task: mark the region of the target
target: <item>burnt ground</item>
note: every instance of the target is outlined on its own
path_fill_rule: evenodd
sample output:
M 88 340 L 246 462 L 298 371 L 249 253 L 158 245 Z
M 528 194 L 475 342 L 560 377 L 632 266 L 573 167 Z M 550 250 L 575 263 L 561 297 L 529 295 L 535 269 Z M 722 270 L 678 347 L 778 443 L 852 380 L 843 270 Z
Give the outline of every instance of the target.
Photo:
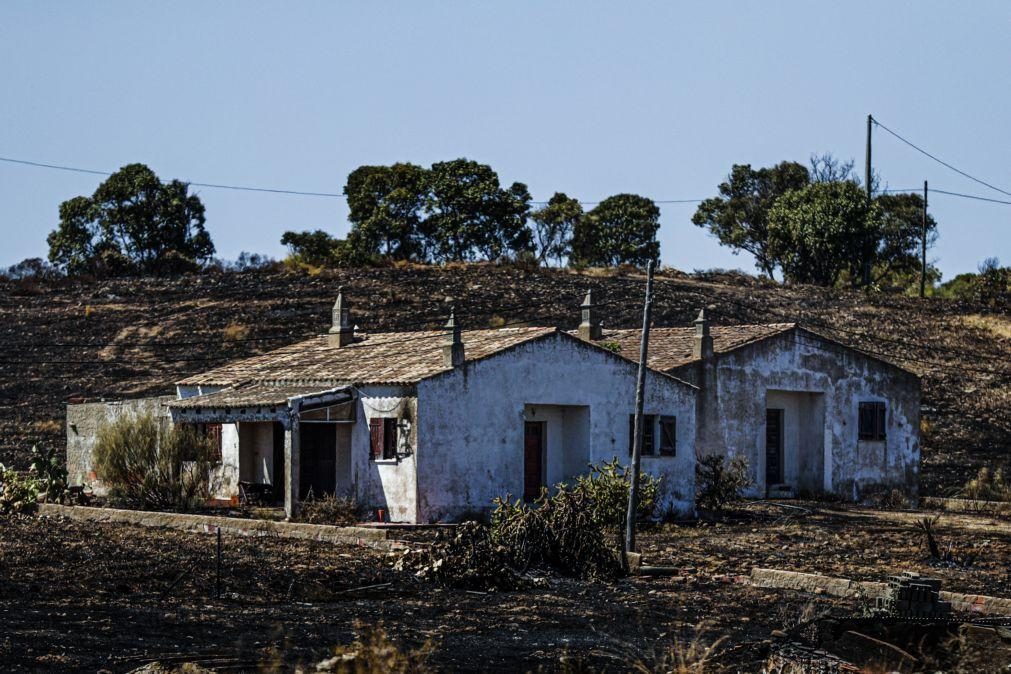
M 317 661 L 360 634 L 362 625 L 382 624 L 400 647 L 435 646 L 429 662 L 438 671 L 554 671 L 565 657 L 592 666 L 594 671 L 626 671 L 638 662 L 648 666 L 673 646 L 722 639 L 709 671 L 757 671 L 765 660 L 774 630 L 789 630 L 812 615 L 859 616 L 864 607 L 852 600 L 750 587 L 732 579 L 758 565 L 879 580 L 887 573 L 909 569 L 940 576 L 948 589 L 1011 595 L 1011 525 L 972 515 L 943 516 L 938 524 L 941 539 L 982 552 L 972 568 L 931 568 L 910 514 L 827 508 L 798 518 L 783 518 L 783 508 L 752 505 L 720 523 L 656 527 L 641 536 L 647 562 L 678 565 L 680 574 L 672 577 L 636 577 L 609 584 L 550 578 L 544 588 L 485 594 L 440 588 L 391 569 L 391 555 L 365 548 L 278 539 L 224 538 L 223 599 L 214 599 L 214 538 L 208 535 L 48 518 L 13 519 L 0 524 L 0 659 L 8 671 L 128 671 L 154 660 L 199 662 L 225 672 Z
M 255 354 L 325 331 L 338 284 L 347 286 L 356 322 L 365 332 L 441 326 L 452 302 L 464 326 L 481 327 L 517 322 L 576 327 L 579 303 L 587 288 L 593 287 L 606 304 L 602 309 L 605 326 L 630 328 L 641 324 L 642 275 L 621 271 L 530 270 L 485 264 L 471 266 L 347 269 L 314 276 L 271 272 L 220 273 L 178 278 L 133 278 L 102 281 L 70 280 L 47 282 L 0 280 L 0 462 L 26 469 L 33 443 L 64 450 L 64 404 L 72 395 L 96 399 L 171 393 L 173 381 L 232 359 Z M 671 270 L 657 278 L 654 314 L 657 325 L 689 325 L 703 305 L 717 323 L 794 321 L 902 364 L 924 376 L 924 407 L 922 493 L 944 496 L 961 486 L 980 465 L 1008 465 L 1011 453 L 1011 316 L 980 316 L 982 307 L 932 298 L 922 300 L 891 294 L 773 284 L 741 274 L 718 273 L 687 275 Z

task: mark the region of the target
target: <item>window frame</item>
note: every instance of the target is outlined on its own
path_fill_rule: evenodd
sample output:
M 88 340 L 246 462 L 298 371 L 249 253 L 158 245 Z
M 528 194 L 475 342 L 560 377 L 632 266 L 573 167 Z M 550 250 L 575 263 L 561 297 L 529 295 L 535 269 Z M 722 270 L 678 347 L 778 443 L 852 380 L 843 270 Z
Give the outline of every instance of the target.
M 643 440 L 641 456 L 656 456 L 657 448 L 656 427 L 657 415 L 653 414 L 643 414 L 644 423 L 643 428 Z M 635 413 L 629 415 L 629 438 L 628 453 L 631 458 L 634 448 L 635 432 L 634 426 L 635 420 Z
M 887 440 L 887 404 L 883 401 L 859 401 L 858 406 L 858 421 L 857 425 L 858 441 L 867 442 L 881 442 Z
M 370 444 L 370 461 L 393 461 L 398 459 L 399 419 L 395 417 L 374 417 L 369 420 Z

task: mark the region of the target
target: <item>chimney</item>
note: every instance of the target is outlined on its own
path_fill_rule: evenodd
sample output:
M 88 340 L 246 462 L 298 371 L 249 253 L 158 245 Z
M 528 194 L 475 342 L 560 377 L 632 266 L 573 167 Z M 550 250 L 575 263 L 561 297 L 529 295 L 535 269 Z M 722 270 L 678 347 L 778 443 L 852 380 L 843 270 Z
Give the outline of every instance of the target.
M 602 339 L 602 328 L 600 323 L 596 316 L 596 313 L 591 290 L 587 291 L 585 298 L 581 306 L 581 322 L 578 328 L 578 334 L 580 338 L 585 341 L 593 341 Z
M 328 332 L 327 339 L 328 345 L 339 348 L 353 343 L 354 339 L 354 327 L 351 322 L 350 317 L 350 310 L 343 298 L 343 287 L 339 287 L 337 298 L 332 310 L 332 325 Z
M 707 359 L 712 357 L 714 352 L 713 339 L 710 334 L 710 329 L 709 322 L 705 315 L 705 310 L 703 307 L 694 322 L 695 327 L 695 331 L 693 347 L 693 359 Z
M 444 366 L 456 368 L 464 364 L 465 356 L 464 345 L 461 338 L 461 331 L 455 320 L 455 307 L 451 311 L 449 319 L 445 326 L 446 331 L 442 348 Z

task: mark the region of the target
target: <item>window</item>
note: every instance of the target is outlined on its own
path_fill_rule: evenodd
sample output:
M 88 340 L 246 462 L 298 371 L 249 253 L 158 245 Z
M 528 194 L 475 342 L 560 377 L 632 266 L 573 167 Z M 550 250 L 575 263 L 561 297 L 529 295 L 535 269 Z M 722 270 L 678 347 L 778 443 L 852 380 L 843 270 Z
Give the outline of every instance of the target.
M 656 415 L 644 415 L 643 420 L 644 428 L 641 455 L 645 456 L 654 454 L 655 440 L 654 442 Z M 632 455 L 635 435 L 635 414 L 629 415 L 629 445 L 628 449 L 630 457 Z
M 197 438 L 204 441 L 209 441 L 210 455 L 208 458 L 212 463 L 220 463 L 222 459 L 222 423 L 195 423 L 192 427 Z M 183 458 L 184 461 L 194 461 L 198 460 L 197 451 L 197 447 L 188 447 Z
M 660 433 L 659 452 L 661 456 L 676 456 L 676 417 L 672 416 L 660 416 Z
M 371 459 L 397 459 L 398 426 L 396 418 L 374 418 L 370 420 Z
M 886 437 L 886 406 L 884 402 L 859 402 L 858 434 L 859 440 L 876 441 L 883 441 Z

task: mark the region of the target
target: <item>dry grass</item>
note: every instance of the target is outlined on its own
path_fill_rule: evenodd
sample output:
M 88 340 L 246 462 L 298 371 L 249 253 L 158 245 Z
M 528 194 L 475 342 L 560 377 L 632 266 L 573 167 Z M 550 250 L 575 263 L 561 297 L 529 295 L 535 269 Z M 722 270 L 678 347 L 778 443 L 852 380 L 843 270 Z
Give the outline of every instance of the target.
M 227 342 L 233 342 L 243 340 L 247 338 L 250 332 L 249 326 L 240 323 L 232 322 L 223 328 L 222 332 L 223 340 Z
M 59 420 L 53 419 L 46 420 L 42 420 L 33 422 L 32 427 L 34 431 L 41 434 L 44 433 L 56 433 L 62 430 L 63 426 Z
M 971 314 L 962 318 L 963 323 L 968 326 L 987 332 L 999 338 L 1011 340 L 1011 319 L 1002 316 L 975 314 Z

